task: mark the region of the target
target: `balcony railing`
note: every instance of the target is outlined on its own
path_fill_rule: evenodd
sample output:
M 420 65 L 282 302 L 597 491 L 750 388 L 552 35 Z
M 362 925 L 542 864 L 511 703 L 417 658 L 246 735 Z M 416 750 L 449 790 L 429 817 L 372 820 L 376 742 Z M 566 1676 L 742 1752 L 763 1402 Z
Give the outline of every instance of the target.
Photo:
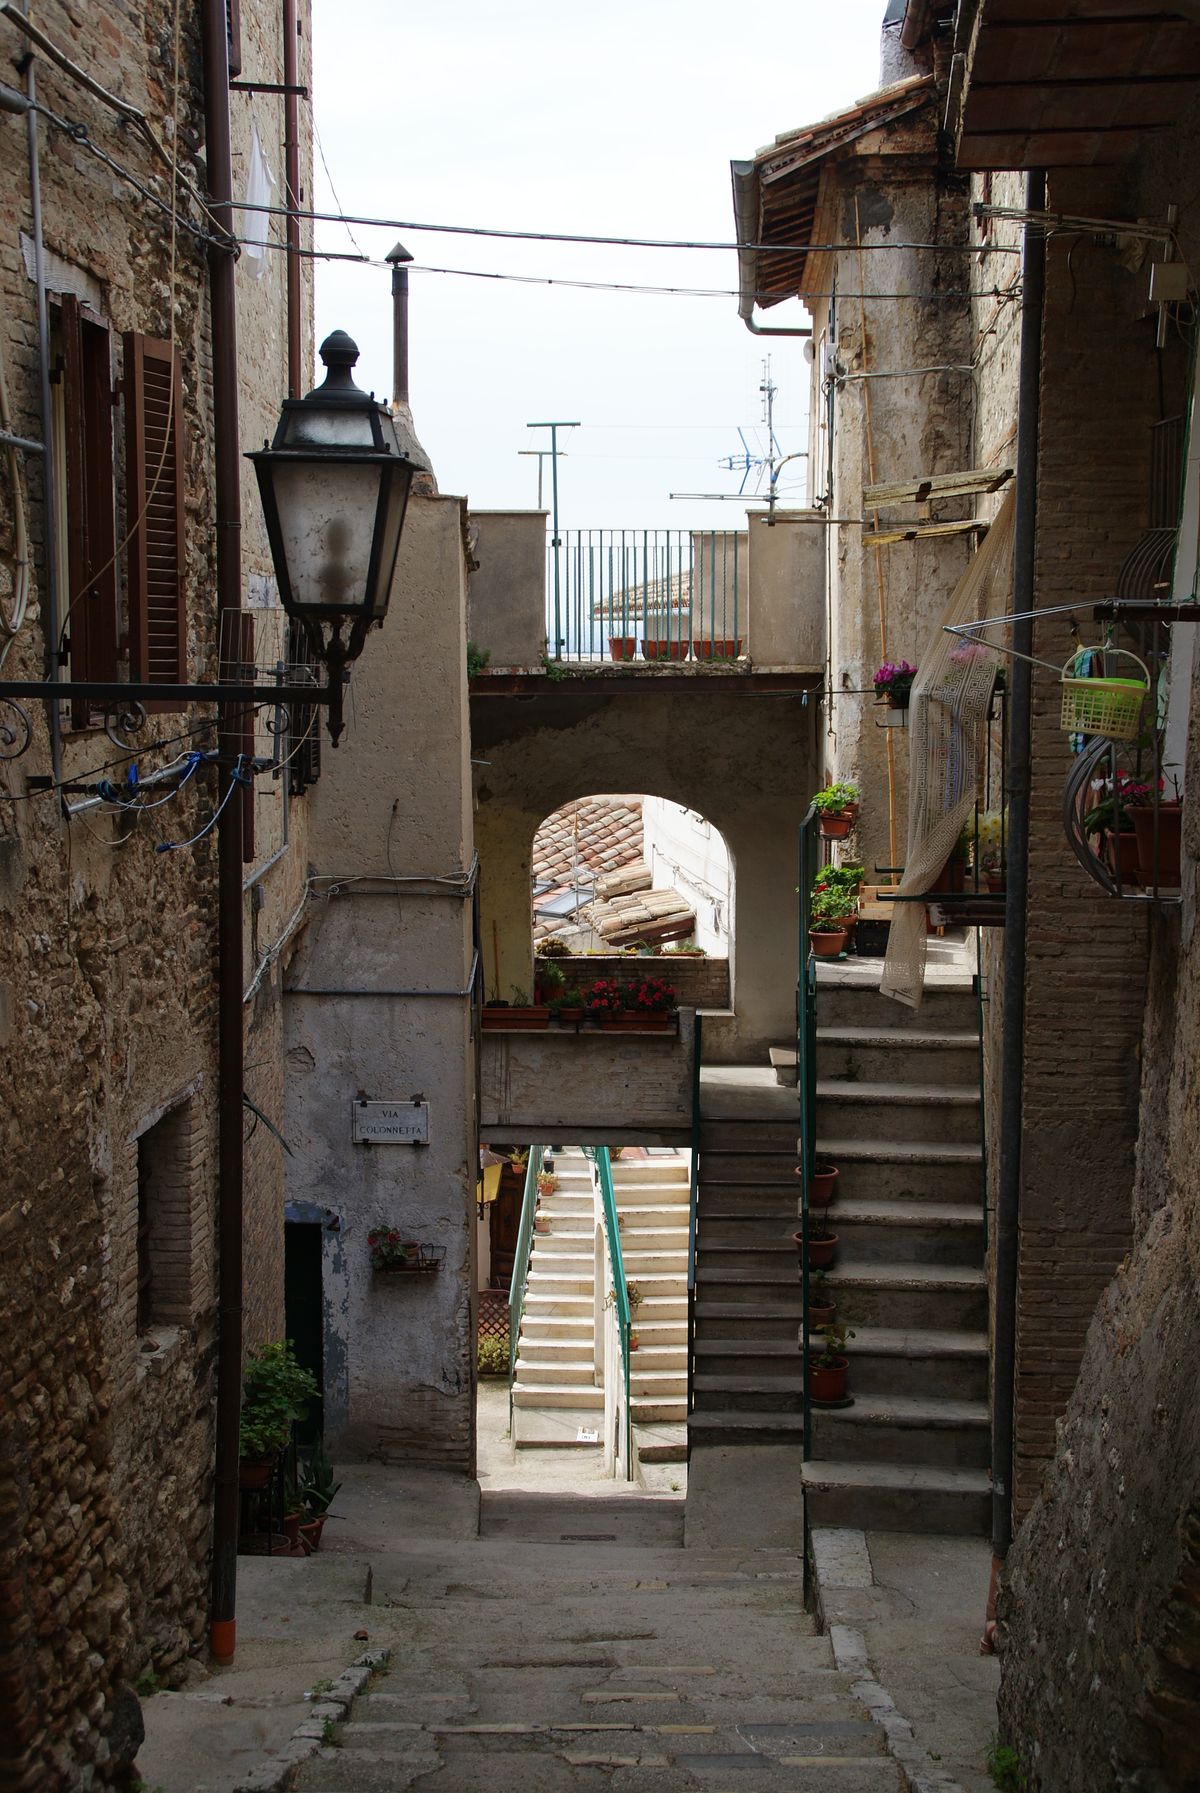
M 547 656 L 554 662 L 735 660 L 743 653 L 747 578 L 747 537 L 736 532 L 596 529 L 564 532 L 547 550 Z

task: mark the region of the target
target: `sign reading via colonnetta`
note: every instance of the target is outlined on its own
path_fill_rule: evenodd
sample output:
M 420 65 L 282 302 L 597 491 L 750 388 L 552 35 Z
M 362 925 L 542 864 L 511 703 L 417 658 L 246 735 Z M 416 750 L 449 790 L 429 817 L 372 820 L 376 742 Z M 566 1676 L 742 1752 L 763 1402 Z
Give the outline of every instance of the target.
M 370 1145 L 393 1144 L 427 1145 L 429 1141 L 429 1103 L 420 1100 L 372 1101 L 363 1099 L 352 1103 L 352 1142 Z

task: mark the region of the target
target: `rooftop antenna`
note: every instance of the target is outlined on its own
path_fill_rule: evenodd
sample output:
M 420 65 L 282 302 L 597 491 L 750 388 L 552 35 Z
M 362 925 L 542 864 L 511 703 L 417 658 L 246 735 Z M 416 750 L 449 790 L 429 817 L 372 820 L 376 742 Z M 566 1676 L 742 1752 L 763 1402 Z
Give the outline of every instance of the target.
M 718 464 L 733 471 L 741 470 L 742 476 L 737 494 L 691 493 L 670 493 L 671 499 L 697 499 L 735 501 L 747 496 L 746 487 L 751 473 L 765 468 L 767 472 L 768 526 L 774 526 L 778 476 L 783 466 L 794 459 L 807 458 L 807 452 L 784 455 L 774 431 L 773 420 L 774 399 L 778 389 L 771 376 L 770 357 L 764 359 L 759 390 L 762 395 L 762 419 L 766 426 L 768 448 L 766 454 L 758 454 L 751 449 L 741 428 L 737 430 L 742 444 L 742 452 L 722 458 Z M 758 496 L 758 485 L 750 496 Z

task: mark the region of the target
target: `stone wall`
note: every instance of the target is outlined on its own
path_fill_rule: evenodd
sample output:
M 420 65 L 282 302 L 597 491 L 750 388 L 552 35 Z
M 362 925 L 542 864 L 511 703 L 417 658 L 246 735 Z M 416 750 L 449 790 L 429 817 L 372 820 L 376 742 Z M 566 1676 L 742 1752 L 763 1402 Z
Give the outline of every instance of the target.
M 130 1683 L 145 1669 L 173 1682 L 206 1630 L 213 1435 L 216 1191 L 215 834 L 175 852 L 155 849 L 202 832 L 219 793 L 210 768 L 150 816 L 98 810 L 68 823 L 36 780 L 52 775 L 45 715 L 34 705 L 31 751 L 0 764 L 0 1096 L 4 1114 L 6 1194 L 0 1201 L 0 1322 L 6 1341 L 0 1386 L 0 1786 L 49 1792 L 120 1781 L 133 1757 L 140 1720 Z M 112 326 L 117 377 L 123 330 L 175 337 L 182 365 L 188 674 L 215 675 L 217 632 L 213 600 L 211 361 L 205 247 L 181 227 L 172 259 L 168 221 L 76 140 L 42 119 L 41 173 L 50 292 L 75 292 Z M 51 0 L 37 10 L 40 29 L 106 87 L 143 109 L 163 141 L 171 141 L 173 9 L 162 0 L 95 19 L 89 9 Z M 17 432 L 41 438 L 24 125 L 0 140 L 0 342 Z M 278 1336 L 282 1326 L 280 1148 L 251 1141 L 246 1189 L 248 1337 Z M 156 714 L 125 752 L 98 727 L 76 728 L 64 709 L 63 774 L 77 784 L 122 777 L 133 759 L 144 775 L 214 736 L 208 715 Z M 244 402 L 258 435 L 285 390 L 280 257 L 257 284 L 238 274 Z M 37 59 L 38 96 L 151 188 L 162 191 L 164 167 L 140 138 L 47 59 Z M 182 170 L 203 184 L 198 10 L 183 8 L 179 138 Z M 289 818 L 294 857 L 263 873 L 254 905 L 264 952 L 303 887 L 303 805 Z M 278 8 L 242 0 L 248 73 L 275 80 L 280 57 Z M 35 582 L 34 605 L 6 656 L 6 677 L 41 676 L 47 592 Z M 29 455 L 22 469 L 36 580 L 41 580 L 46 529 L 40 461 Z M 278 1050 L 278 1003 L 268 983 L 247 1058 Z M 265 577 L 269 561 L 256 498 L 244 525 L 247 576 Z M 283 845 L 279 789 L 260 800 L 259 860 Z M 114 410 L 118 542 L 128 527 L 120 404 Z M 282 167 L 277 126 L 264 115 L 260 126 L 272 165 Z M 12 510 L 7 484 L 0 500 L 0 543 L 11 544 Z M 23 44 L 9 20 L 1 28 L 12 60 Z M 307 81 L 307 11 L 302 4 L 301 80 Z M 235 146 L 245 149 L 245 119 L 234 116 Z M 75 592 L 59 605 L 70 635 Z
M 1061 1094 L 1071 1126 L 1090 1115 L 1099 1132 L 1072 1183 L 1076 1230 L 1087 1230 L 1098 1303 L 1086 1335 L 1075 1385 L 1053 1437 L 1047 1420 L 1044 1436 L 1054 1455 L 1010 1552 L 1001 1600 L 1001 1729 L 1028 1764 L 1030 1790 L 1046 1793 L 1073 1786 L 1137 1788 L 1140 1793 L 1172 1793 L 1200 1782 L 1194 1695 L 1200 1672 L 1200 1401 L 1195 1373 L 1195 1341 L 1200 1332 L 1200 1222 L 1196 1170 L 1200 1147 L 1194 1068 L 1200 1032 L 1200 976 L 1195 927 L 1200 832 L 1193 779 L 1184 794 L 1183 909 L 1135 908 L 1127 957 L 1130 979 L 1148 979 L 1141 1028 L 1119 967 L 1124 906 L 1108 901 L 1113 921 L 1073 948 L 1073 995 L 1042 1028 L 1071 1026 Z M 1075 262 L 1074 299 L 1061 297 L 1053 364 L 1048 353 L 1043 373 L 1048 389 L 1066 362 L 1076 389 L 1076 492 L 1101 546 L 1145 497 L 1136 457 L 1149 406 L 1136 381 L 1158 371 L 1147 342 L 1155 321 L 1142 313 L 1145 269 L 1124 275 L 1111 252 L 1093 248 Z M 1195 106 L 1104 191 L 1055 181 L 1051 205 L 1100 204 L 1108 216 L 1155 216 L 1186 184 L 1200 121 Z M 1068 1284 L 1059 1325 L 1070 1341 L 1087 1293 Z M 1191 204 L 1180 213 L 1181 254 L 1196 257 L 1200 217 Z M 1200 750 L 1200 695 L 1193 675 L 1188 726 L 1188 760 Z M 1063 514 L 1066 448 L 1054 471 L 1062 481 L 1051 517 Z M 1097 1069 L 1094 1090 L 1083 1090 L 1084 1052 Z M 1084 1020 L 1093 1002 L 1100 1017 L 1084 1047 Z M 1179 389 L 1170 359 L 1162 367 L 1168 396 Z M 1087 583 L 1092 548 L 1074 545 Z M 1110 1245 L 1117 1274 L 1106 1275 L 1100 1255 Z M 1107 517 L 1092 493 L 1111 491 Z M 1088 365 L 1072 366 L 1073 342 Z
M 553 962 L 563 969 L 568 989 L 585 989 L 598 978 L 614 978 L 623 990 L 650 977 L 662 977 L 673 986 L 679 1005 L 703 1009 L 725 1009 L 730 1002 L 729 960 L 688 954 L 590 954 L 573 958 L 556 958 Z M 537 969 L 549 961 L 538 959 Z

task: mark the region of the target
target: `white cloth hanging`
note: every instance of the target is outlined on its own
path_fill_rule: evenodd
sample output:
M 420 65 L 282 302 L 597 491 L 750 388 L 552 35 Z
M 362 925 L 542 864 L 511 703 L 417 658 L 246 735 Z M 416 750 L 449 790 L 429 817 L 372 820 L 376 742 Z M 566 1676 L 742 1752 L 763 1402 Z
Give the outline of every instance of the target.
M 261 279 L 266 270 L 272 220 L 267 212 L 246 209 L 243 219 L 242 262 L 253 279 Z M 247 208 L 271 206 L 276 183 L 264 152 L 256 123 L 252 123 L 252 134 L 245 204 Z

